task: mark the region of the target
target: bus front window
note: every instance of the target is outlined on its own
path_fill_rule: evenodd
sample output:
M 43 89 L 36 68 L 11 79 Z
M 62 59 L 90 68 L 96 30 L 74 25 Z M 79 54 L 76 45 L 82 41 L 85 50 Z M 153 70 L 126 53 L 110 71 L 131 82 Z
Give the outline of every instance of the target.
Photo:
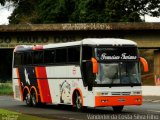
M 118 68 L 119 70 L 118 64 L 114 63 L 108 64 L 103 63 L 99 63 L 99 69 L 96 80 L 97 84 L 107 84 L 120 83 L 119 71 Z
M 95 81 L 96 81 L 97 84 L 123 84 L 127 85 L 134 84 L 140 84 L 140 81 L 138 71 L 138 63 L 136 62 L 121 62 L 117 63 L 99 63 L 99 70 Z
M 139 75 L 138 68 L 138 63 L 136 62 L 123 62 L 125 63 L 120 63 L 121 75 L 121 83 L 124 84 L 131 84 L 129 83 L 134 84 L 140 83 Z

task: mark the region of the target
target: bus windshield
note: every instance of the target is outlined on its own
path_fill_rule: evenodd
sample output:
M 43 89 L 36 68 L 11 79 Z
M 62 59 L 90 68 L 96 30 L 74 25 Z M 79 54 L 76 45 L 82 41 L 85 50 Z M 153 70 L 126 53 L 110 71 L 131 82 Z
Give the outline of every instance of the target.
M 96 84 L 109 84 L 130 85 L 139 84 L 141 83 L 140 80 L 138 69 L 138 62 L 121 62 L 117 63 L 99 63 L 99 69 L 96 79 Z
M 101 84 L 118 85 L 130 85 L 141 84 L 140 77 L 138 60 L 137 53 L 137 48 L 135 47 L 127 47 L 103 48 L 99 47 L 101 48 L 95 48 L 95 56 L 98 61 L 99 70 L 95 81 L 96 84 Z

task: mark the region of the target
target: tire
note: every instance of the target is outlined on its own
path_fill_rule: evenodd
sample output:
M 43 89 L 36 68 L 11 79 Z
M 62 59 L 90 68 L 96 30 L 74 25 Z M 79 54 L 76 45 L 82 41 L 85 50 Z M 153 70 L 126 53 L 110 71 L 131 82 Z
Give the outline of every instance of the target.
M 124 106 L 114 106 L 112 107 L 114 112 L 119 112 L 117 113 L 122 112 Z
M 36 93 L 34 91 L 31 95 L 31 101 L 33 106 L 36 107 L 38 104 L 36 100 Z
M 32 106 L 32 103 L 31 96 L 28 92 L 25 98 L 26 102 L 27 107 L 28 106 Z
M 76 111 L 82 111 L 83 110 L 82 101 L 80 94 L 77 92 L 75 93 L 75 97 L 74 101 L 75 99 L 74 104 Z

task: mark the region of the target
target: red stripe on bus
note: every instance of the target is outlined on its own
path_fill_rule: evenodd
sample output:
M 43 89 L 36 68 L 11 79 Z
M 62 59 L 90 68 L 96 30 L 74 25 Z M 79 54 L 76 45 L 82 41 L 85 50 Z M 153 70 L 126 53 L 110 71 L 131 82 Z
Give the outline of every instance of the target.
M 52 103 L 51 96 L 49 88 L 48 80 L 47 79 L 46 68 L 44 67 L 35 67 L 36 73 L 36 77 L 39 78 L 44 78 L 42 79 L 37 79 L 38 86 L 40 94 L 41 102 L 50 103 Z
M 33 47 L 32 50 L 42 50 L 43 48 L 43 46 L 41 45 L 37 45 Z
M 128 105 L 141 105 L 142 103 L 142 96 L 140 95 L 136 95 L 138 96 L 96 96 L 95 99 L 95 107 L 102 106 L 118 106 L 125 105 L 123 106 Z

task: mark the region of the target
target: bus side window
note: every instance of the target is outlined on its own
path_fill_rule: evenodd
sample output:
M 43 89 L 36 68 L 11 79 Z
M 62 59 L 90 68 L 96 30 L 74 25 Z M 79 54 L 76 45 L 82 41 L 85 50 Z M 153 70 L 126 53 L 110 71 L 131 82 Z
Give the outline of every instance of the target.
M 29 52 L 24 52 L 23 55 L 22 64 L 25 65 L 32 65 L 32 60 L 33 62 L 32 58 L 32 55 L 31 54 L 33 53 Z
M 34 51 L 33 54 L 33 64 L 43 64 L 43 51 Z
M 82 60 L 91 60 L 92 56 L 92 47 L 88 46 L 83 46 L 82 49 Z
M 55 63 L 55 50 L 51 49 L 49 50 L 45 50 L 44 53 L 44 63 L 47 64 L 51 64 Z
M 22 53 L 15 53 L 14 56 L 14 66 L 17 66 L 22 65 Z
M 55 62 L 58 63 L 66 63 L 67 61 L 67 49 L 65 48 L 59 48 L 61 49 L 56 49 L 56 55 Z
M 80 60 L 80 48 L 78 47 L 70 47 L 72 48 L 68 48 L 68 63 L 73 63 L 77 62 L 77 64 Z

